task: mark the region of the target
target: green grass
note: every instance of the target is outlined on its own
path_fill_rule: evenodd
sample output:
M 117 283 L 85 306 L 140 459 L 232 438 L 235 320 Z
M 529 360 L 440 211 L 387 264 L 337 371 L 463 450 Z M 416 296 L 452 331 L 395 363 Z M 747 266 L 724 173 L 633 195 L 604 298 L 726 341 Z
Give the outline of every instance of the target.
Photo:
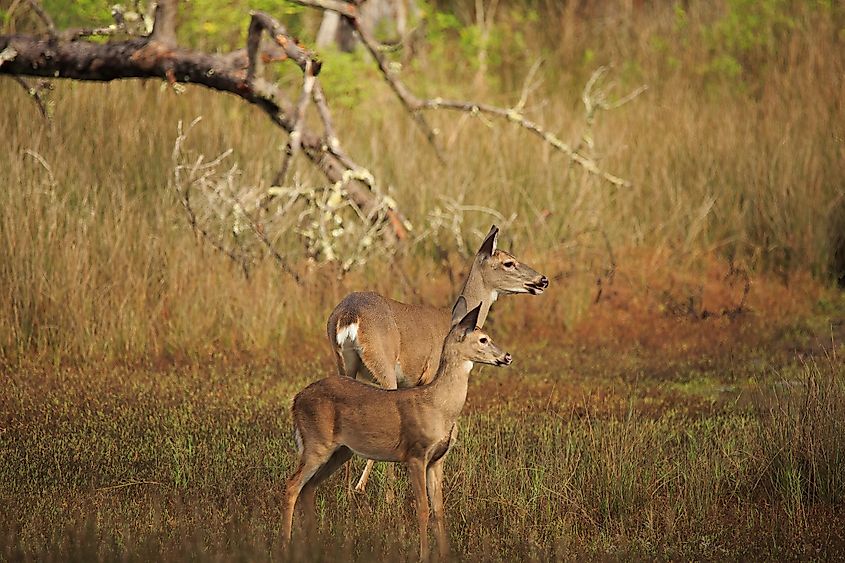
M 734 359 L 737 369 L 759 374 L 756 380 L 737 387 L 735 378 L 717 368 L 707 376 L 682 368 L 707 359 L 693 356 L 680 362 L 669 386 L 660 375 L 625 382 L 625 370 L 599 353 L 581 353 L 582 363 L 558 362 L 563 368 L 551 374 L 546 364 L 568 351 L 552 345 L 541 359 L 528 351 L 511 369 L 481 369 L 474 374 L 460 436 L 447 461 L 445 493 L 451 539 L 457 558 L 497 560 L 571 558 L 829 558 L 845 546 L 842 531 L 845 381 L 841 361 L 824 355 L 805 363 L 779 359 L 760 374 L 754 349 L 737 346 Z M 281 557 L 279 537 L 281 492 L 286 474 L 296 462 L 287 409 L 293 394 L 307 382 L 328 372 L 327 356 L 315 364 L 113 368 L 34 369 L 5 374 L 7 392 L 0 403 L 2 418 L 0 481 L 0 554 L 10 559 L 179 558 L 262 560 Z M 416 547 L 412 497 L 403 475 L 396 503 L 385 504 L 380 471 L 364 497 L 350 492 L 347 474 L 342 470 L 322 488 L 319 502 L 323 536 L 296 552 L 298 558 L 415 559 Z M 543 384 L 550 377 L 571 382 L 568 406 Z M 701 392 L 721 383 L 731 389 L 729 400 L 717 401 Z M 644 354 L 639 361 L 645 374 L 657 363 Z M 770 350 L 784 344 L 771 340 Z

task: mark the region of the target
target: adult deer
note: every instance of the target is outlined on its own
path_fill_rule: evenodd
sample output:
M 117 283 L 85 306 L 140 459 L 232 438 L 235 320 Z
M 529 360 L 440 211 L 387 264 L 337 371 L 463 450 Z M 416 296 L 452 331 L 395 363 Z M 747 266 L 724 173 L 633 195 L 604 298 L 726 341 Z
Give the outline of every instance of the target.
M 439 552 L 444 557 L 449 553 L 442 494 L 443 461 L 458 432 L 456 423 L 466 400 L 469 374 L 475 362 L 499 366 L 511 364 L 511 355 L 501 351 L 477 325 L 483 306 L 479 305 L 466 314 L 466 299 L 459 297 L 452 314 L 452 326 L 443 343 L 438 368 L 431 383 L 407 389 L 387 390 L 346 377 L 330 377 L 314 382 L 295 396 L 292 408 L 294 435 L 300 454 L 299 464 L 286 484 L 283 509 L 282 540 L 286 547 L 290 540 L 294 510 L 298 499 L 306 520 L 306 528 L 312 532 L 316 523 L 315 498 L 317 486 L 357 453 L 370 459 L 403 463 L 408 469 L 416 502 L 420 536 L 420 559 L 427 560 L 429 555 L 428 538 L 429 502 L 433 513 Z
M 327 323 L 327 333 L 340 375 L 369 379 L 388 389 L 411 387 L 431 382 L 438 367 L 443 341 L 450 329 L 450 310 L 421 305 L 408 305 L 382 296 L 373 292 L 356 292 L 348 295 L 336 306 Z M 548 286 L 548 279 L 503 250 L 497 249 L 498 228 L 493 225 L 475 256 L 461 292 L 470 309 L 481 305 L 478 326 L 483 327 L 490 308 L 499 295 L 516 294 L 540 295 Z M 355 487 L 355 491 L 363 492 L 373 467 L 373 461 L 369 460 L 364 471 Z

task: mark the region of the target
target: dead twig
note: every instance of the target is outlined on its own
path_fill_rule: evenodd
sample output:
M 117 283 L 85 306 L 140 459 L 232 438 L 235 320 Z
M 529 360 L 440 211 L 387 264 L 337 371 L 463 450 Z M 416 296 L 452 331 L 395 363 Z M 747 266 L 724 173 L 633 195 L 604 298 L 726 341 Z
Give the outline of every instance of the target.
M 611 101 L 609 92 L 613 84 L 606 86 L 598 86 L 610 68 L 606 66 L 600 66 L 590 76 L 582 92 L 582 100 L 585 110 L 585 118 L 586 128 L 574 150 L 579 151 L 586 146 L 591 156 L 595 148 L 593 132 L 597 115 L 600 110 L 607 111 L 616 109 L 628 103 L 647 90 L 646 84 L 640 86 L 621 98 Z
M 250 269 L 251 261 L 246 254 L 233 249 L 227 246 L 220 237 L 213 235 L 199 219 L 192 203 L 191 195 L 193 186 L 205 180 L 210 175 L 197 173 L 213 170 L 227 157 L 231 154 L 231 150 L 225 152 L 210 162 L 204 163 L 202 157 L 198 158 L 191 167 L 187 166 L 182 162 L 183 146 L 189 132 L 202 118 L 197 118 L 188 126 L 187 130 L 183 130 L 182 121 L 177 124 L 177 136 L 172 154 L 174 167 L 173 186 L 179 197 L 179 201 L 186 213 L 187 218 L 192 231 L 214 249 L 227 257 L 240 267 L 246 279 L 250 279 Z M 187 171 L 187 177 L 182 176 Z
M 304 77 L 302 91 L 296 109 L 294 116 L 294 127 L 289 136 L 289 139 L 284 152 L 281 166 L 276 175 L 272 184 L 278 186 L 284 183 L 290 163 L 299 151 L 301 146 L 301 141 L 302 129 L 304 125 L 307 106 L 312 97 L 316 79 L 314 72 L 314 64 L 311 60 L 307 60 L 303 71 Z
M 276 261 L 280 268 L 294 280 L 299 287 L 303 286 L 303 279 L 291 268 L 287 260 L 277 249 L 267 235 L 266 228 L 246 209 L 237 196 L 232 195 L 234 202 L 241 213 L 241 216 L 247 220 L 247 223 L 253 233 L 264 246 L 270 256 Z
M 419 100 L 404 84 L 399 78 L 391 63 L 385 55 L 379 44 L 365 27 L 361 23 L 359 19 L 355 17 L 350 19 L 362 42 L 373 57 L 383 76 L 434 150 L 437 157 L 441 163 L 446 162 L 436 140 L 437 132 L 430 126 L 425 118 L 419 111 L 420 107 Z
M 328 148 L 337 156 L 343 155 L 342 151 L 340 147 L 340 142 L 335 132 L 331 115 L 326 98 L 319 81 L 317 81 L 314 86 L 312 93 L 313 100 L 318 111 L 319 115 L 324 127 L 324 136 L 327 142 Z
M 10 77 L 23 88 L 27 94 L 33 101 L 47 124 L 51 125 L 51 119 L 48 104 L 44 97 L 44 90 L 48 91 L 52 89 L 52 85 L 46 81 L 38 81 L 35 86 L 31 86 L 28 82 L 18 76 Z
M 99 487 L 95 489 L 98 492 L 105 492 L 133 486 L 146 485 L 150 485 L 163 486 L 163 483 L 157 481 L 147 480 L 131 480 L 126 482 L 114 485 L 109 486 Z
M 631 187 L 631 182 L 601 169 L 594 160 L 584 156 L 552 133 L 526 117 L 520 112 L 512 108 L 510 109 L 468 101 L 448 100 L 439 98 L 422 101 L 421 109 L 446 109 L 467 112 L 474 115 L 487 114 L 506 119 L 529 131 L 543 140 L 555 149 L 563 153 L 573 162 L 577 164 L 589 173 L 597 176 L 612 184 L 622 187 Z

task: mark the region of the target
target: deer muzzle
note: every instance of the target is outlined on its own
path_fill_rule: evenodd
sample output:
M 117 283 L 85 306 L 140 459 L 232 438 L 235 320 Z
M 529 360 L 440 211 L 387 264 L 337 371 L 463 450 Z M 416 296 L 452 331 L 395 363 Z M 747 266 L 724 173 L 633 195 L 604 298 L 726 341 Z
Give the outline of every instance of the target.
M 542 276 L 525 284 L 526 289 L 533 295 L 538 295 L 542 293 L 549 285 L 549 281 L 546 276 Z

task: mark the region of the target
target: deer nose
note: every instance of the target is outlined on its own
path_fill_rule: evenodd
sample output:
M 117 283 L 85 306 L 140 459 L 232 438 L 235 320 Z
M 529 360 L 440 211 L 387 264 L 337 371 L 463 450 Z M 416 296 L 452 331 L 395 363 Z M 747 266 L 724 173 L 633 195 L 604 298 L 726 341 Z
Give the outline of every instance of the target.
M 546 276 L 542 276 L 539 282 L 539 285 L 544 288 L 547 288 L 549 285 L 549 281 L 547 277 Z
M 512 361 L 512 358 L 510 354 L 508 353 L 506 353 L 503 361 L 504 365 L 510 365 Z

